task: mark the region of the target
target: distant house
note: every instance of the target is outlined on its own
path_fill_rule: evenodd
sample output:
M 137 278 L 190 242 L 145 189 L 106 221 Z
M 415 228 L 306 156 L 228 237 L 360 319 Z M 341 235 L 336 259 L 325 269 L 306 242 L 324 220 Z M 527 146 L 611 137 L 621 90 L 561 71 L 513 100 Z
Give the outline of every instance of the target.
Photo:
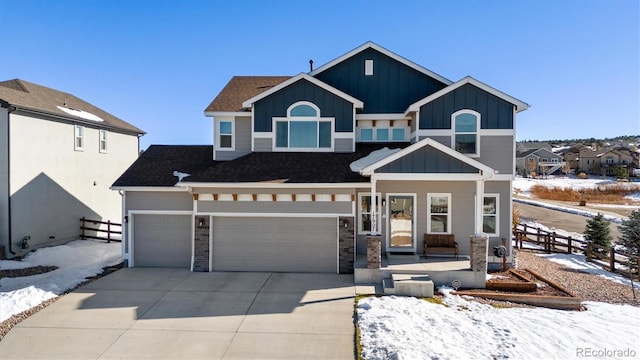
M 532 149 L 516 154 L 516 170 L 519 175 L 525 172 L 529 175 L 532 173 L 536 173 L 538 175 L 550 175 L 562 169 L 565 164 L 564 160 L 562 156 L 553 152 L 549 149 L 545 148 L 541 148 L 537 149 Z
M 424 234 L 452 234 L 459 242 L 460 257 L 471 254 L 470 235 L 487 238 L 489 249 L 511 238 L 511 186 L 514 176 L 515 130 L 516 114 L 528 108 L 527 104 L 469 76 L 453 82 L 370 41 L 316 69 L 293 76 L 234 76 L 206 108 L 205 115 L 212 117 L 215 144 L 200 146 L 151 146 L 112 186 L 125 193 L 124 208 L 129 221 L 123 250 L 129 266 L 171 266 L 200 271 L 289 271 L 353 273 L 355 257 L 367 255 L 368 234 L 380 234 L 382 253 L 422 255 Z M 475 260 L 485 262 L 487 248 Z M 508 258 L 511 254 L 511 241 L 506 241 Z M 480 272 L 480 287 L 487 278 Z
M 516 145 L 516 152 L 518 153 L 522 153 L 533 150 L 543 149 L 552 150 L 552 147 L 549 143 L 545 142 L 537 141 L 533 141 L 531 142 L 517 142 Z
M 60 244 L 79 237 L 80 217 L 121 222 L 121 196 L 109 189 L 113 181 L 139 156 L 139 138 L 144 132 L 138 128 L 99 108 L 73 95 L 19 79 L 0 82 L 0 252 L 9 257 L 20 256 L 37 247 Z
M 620 167 L 630 176 L 633 176 L 633 169 L 637 164 L 637 160 L 634 156 L 633 152 L 623 147 L 614 147 L 602 148 L 586 147 L 580 148 L 579 159 L 579 167 L 580 171 L 591 174 L 606 176 L 617 176 Z

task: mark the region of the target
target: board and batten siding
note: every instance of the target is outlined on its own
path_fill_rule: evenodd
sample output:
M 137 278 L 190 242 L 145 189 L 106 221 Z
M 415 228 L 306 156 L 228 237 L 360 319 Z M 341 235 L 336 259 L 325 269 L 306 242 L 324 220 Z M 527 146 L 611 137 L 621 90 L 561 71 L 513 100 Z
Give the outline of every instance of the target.
M 334 132 L 354 132 L 354 113 L 353 104 L 346 100 L 304 79 L 300 79 L 294 83 L 258 101 L 254 105 L 254 132 L 272 132 L 272 121 L 273 117 L 287 117 L 287 109 L 296 102 L 303 101 L 309 101 L 319 107 L 320 111 L 320 117 L 332 117 L 335 119 Z
M 402 113 L 412 104 L 445 87 L 445 84 L 374 49 L 368 48 L 314 76 L 318 79 L 364 102 L 363 114 L 388 113 Z M 373 75 L 365 75 L 365 60 L 373 60 Z
M 464 109 L 468 109 L 476 111 L 481 114 L 481 129 L 514 129 L 514 120 L 513 115 L 514 105 L 471 84 L 466 84 L 420 107 L 419 118 L 419 129 L 451 129 L 451 115 L 457 111 Z
M 214 144 L 215 156 L 215 160 L 220 161 L 232 160 L 247 154 L 251 152 L 251 117 L 236 117 L 234 121 L 234 134 L 233 134 L 235 146 L 233 151 L 217 149 Z M 220 120 L 215 120 L 215 129 L 219 128 L 218 124 Z
M 462 161 L 440 151 L 430 146 L 425 146 L 417 150 L 379 168 L 376 172 L 381 173 L 460 173 L 471 174 L 480 172 L 476 168 Z

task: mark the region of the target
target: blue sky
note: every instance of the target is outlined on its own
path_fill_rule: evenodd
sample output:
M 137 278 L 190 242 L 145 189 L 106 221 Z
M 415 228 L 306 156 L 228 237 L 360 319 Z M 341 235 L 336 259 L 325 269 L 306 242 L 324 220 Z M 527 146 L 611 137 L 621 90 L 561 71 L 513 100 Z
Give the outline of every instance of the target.
M 640 0 L 423 1 L 252 1 L 62 0 L 50 1 L 0 0 L 0 40 L 0 80 L 19 78 L 74 94 L 147 131 L 140 143 L 143 149 L 152 144 L 212 144 L 212 122 L 203 111 L 233 75 L 292 75 L 308 71 L 310 58 L 319 66 L 367 42 L 372 41 L 453 81 L 469 75 L 533 106 L 518 115 L 517 140 L 599 137 L 640 134 Z

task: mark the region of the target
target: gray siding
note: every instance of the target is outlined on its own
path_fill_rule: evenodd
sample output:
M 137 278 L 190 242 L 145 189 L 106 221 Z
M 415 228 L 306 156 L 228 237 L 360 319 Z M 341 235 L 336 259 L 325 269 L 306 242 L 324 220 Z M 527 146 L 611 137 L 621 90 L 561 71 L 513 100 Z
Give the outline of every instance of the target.
M 5 246 L 8 255 L 8 230 L 9 232 L 8 219 L 9 206 L 8 193 L 9 178 L 8 161 L 8 111 L 4 108 L 0 108 L 0 246 Z
M 513 111 L 514 105 L 470 84 L 466 84 L 424 105 L 420 109 L 420 114 L 419 125 L 420 129 L 451 129 L 451 115 L 457 111 L 464 109 L 470 109 L 481 113 L 481 129 L 513 129 Z
M 352 152 L 356 149 L 353 149 L 353 145 L 354 143 L 352 139 L 335 139 L 335 144 L 334 151 L 337 152 Z
M 415 151 L 380 168 L 375 172 L 384 173 L 478 173 L 478 170 L 470 165 L 448 155 L 430 146 L 426 146 Z
M 480 153 L 480 157 L 475 159 L 496 170 L 501 174 L 513 174 L 514 170 L 514 138 L 511 136 L 480 136 L 480 145 L 479 149 Z
M 251 117 L 237 117 L 234 122 L 235 124 L 235 131 L 234 137 L 235 145 L 235 151 L 224 151 L 216 150 L 215 159 L 219 161 L 233 160 L 234 159 L 247 154 L 251 152 Z
M 286 117 L 288 107 L 299 101 L 309 101 L 320 107 L 321 117 L 335 117 L 335 132 L 354 132 L 353 126 L 354 122 L 353 113 L 353 104 L 320 87 L 306 80 L 302 79 L 278 91 L 271 95 L 256 102 L 254 106 L 254 131 L 259 132 L 272 132 L 272 117 Z
M 364 102 L 362 113 L 368 114 L 377 113 L 403 113 L 409 105 L 445 87 L 443 83 L 428 76 L 373 49 L 369 48 L 355 55 L 316 75 L 318 79 Z M 372 76 L 364 76 L 364 60 L 373 60 L 374 71 Z
M 186 192 L 138 192 L 126 191 L 126 211 L 133 210 L 154 210 L 177 211 L 191 211 L 193 206 L 193 196 Z
M 351 214 L 352 210 L 351 202 L 330 202 L 292 201 L 288 202 L 280 201 L 277 202 L 265 201 L 198 201 L 198 213 L 212 212 L 223 213 L 262 213 L 266 214 L 273 213 L 280 213 L 333 214 Z
M 493 249 L 493 246 L 500 245 L 501 238 L 505 238 L 508 243 L 511 238 L 512 230 L 511 228 L 512 214 L 510 210 L 511 200 L 511 183 L 508 181 L 487 181 L 485 184 L 485 193 L 499 194 L 500 198 L 499 209 L 499 237 L 490 237 L 489 249 Z
M 254 141 L 254 151 L 257 152 L 271 152 L 273 149 L 273 140 L 270 138 L 255 138 Z

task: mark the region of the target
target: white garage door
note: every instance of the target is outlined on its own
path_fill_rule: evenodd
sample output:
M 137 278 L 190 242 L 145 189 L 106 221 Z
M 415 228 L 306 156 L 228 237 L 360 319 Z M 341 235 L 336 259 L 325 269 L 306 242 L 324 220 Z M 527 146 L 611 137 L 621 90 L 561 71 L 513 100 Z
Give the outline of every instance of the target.
M 155 215 L 137 214 L 133 216 L 134 221 L 133 225 L 134 267 L 142 267 L 149 266 L 190 268 L 191 262 L 191 216 L 187 215 Z
M 219 271 L 264 271 L 287 272 L 337 272 L 337 218 L 259 218 L 213 217 L 213 269 Z

